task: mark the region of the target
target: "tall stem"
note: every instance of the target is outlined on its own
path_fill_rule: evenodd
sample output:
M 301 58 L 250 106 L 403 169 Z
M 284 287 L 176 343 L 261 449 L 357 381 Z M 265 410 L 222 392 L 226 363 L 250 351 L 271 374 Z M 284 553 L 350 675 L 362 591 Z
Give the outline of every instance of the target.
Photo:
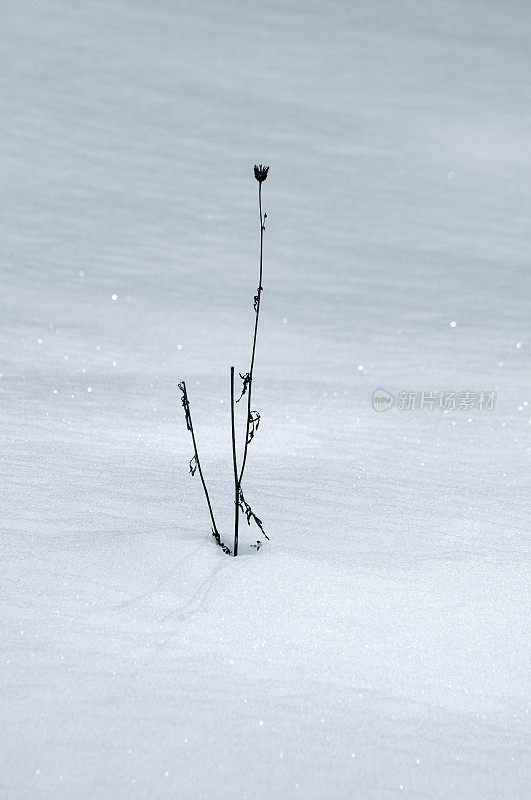
M 235 425 L 235 411 L 234 388 L 234 365 L 231 368 L 231 420 L 232 442 L 233 461 L 235 492 L 235 510 L 234 533 L 234 539 L 233 554 L 236 558 L 238 551 L 239 516 L 239 482 L 237 465 L 236 450 Z
M 242 480 L 246 463 L 249 441 L 249 436 L 251 420 L 251 411 L 252 385 L 259 317 L 262 290 L 263 258 L 263 243 L 264 225 L 262 212 L 261 193 L 261 182 L 259 182 L 259 190 L 258 194 L 259 204 L 260 232 L 260 248 L 259 271 L 259 284 L 256 299 L 256 308 L 254 333 L 247 394 L 247 416 L 245 442 L 241 468 L 239 476 L 238 484 L 241 485 Z

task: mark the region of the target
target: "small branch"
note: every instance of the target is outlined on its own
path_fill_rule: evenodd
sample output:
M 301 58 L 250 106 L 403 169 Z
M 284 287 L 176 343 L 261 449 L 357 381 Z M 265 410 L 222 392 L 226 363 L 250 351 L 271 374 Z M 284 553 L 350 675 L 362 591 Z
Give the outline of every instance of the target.
M 262 522 L 253 511 L 245 499 L 241 488 L 239 488 L 239 494 L 238 498 L 240 507 L 242 511 L 245 514 L 249 527 L 252 519 L 259 528 L 264 537 L 269 541 L 269 538 L 265 532 L 263 528 Z
M 250 412 L 249 425 L 249 430 L 248 443 L 250 443 L 254 437 L 255 434 L 258 430 L 261 418 L 259 412 L 255 410 Z
M 243 382 L 242 389 L 241 393 L 239 397 L 236 401 L 236 403 L 238 403 L 246 393 L 250 381 L 250 377 L 249 373 L 247 373 L 243 375 L 239 372 L 240 378 L 241 378 Z
M 239 517 L 239 496 L 240 492 L 236 453 L 235 426 L 235 419 L 234 380 L 234 366 L 231 366 L 231 422 L 232 444 L 235 491 L 235 509 L 234 532 L 234 539 L 233 554 L 236 558 L 238 551 L 238 539 Z
M 212 534 L 225 553 L 230 554 L 230 550 L 222 541 L 216 525 L 212 507 L 206 484 L 200 463 L 190 410 L 190 406 L 187 394 L 186 385 L 184 381 L 177 384 L 182 393 L 181 403 L 183 408 L 187 427 L 191 434 L 194 451 L 194 455 L 190 461 L 190 471 L 193 477 L 197 469 L 200 477 L 208 507 L 212 525 Z

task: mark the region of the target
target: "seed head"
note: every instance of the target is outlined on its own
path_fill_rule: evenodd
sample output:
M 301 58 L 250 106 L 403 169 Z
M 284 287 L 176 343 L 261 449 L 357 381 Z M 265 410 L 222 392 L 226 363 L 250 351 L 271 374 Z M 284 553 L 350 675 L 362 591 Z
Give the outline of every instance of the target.
M 269 168 L 269 166 L 264 166 L 261 164 L 259 165 L 254 165 L 254 174 L 256 179 L 260 184 L 266 180 Z

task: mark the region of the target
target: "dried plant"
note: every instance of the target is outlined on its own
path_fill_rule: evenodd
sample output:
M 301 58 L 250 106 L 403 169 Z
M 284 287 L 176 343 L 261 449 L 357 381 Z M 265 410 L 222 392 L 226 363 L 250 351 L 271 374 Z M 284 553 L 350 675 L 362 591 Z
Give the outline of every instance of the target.
M 237 556 L 238 552 L 239 518 L 240 511 L 244 514 L 249 526 L 253 520 L 266 539 L 270 539 L 264 531 L 261 519 L 254 513 L 244 497 L 241 487 L 247 461 L 248 447 L 259 428 L 260 418 L 258 411 L 251 409 L 252 397 L 252 389 L 260 308 L 263 287 L 262 283 L 263 271 L 263 248 L 266 214 L 262 212 L 262 184 L 267 178 L 269 166 L 254 165 L 254 175 L 258 183 L 258 194 L 260 233 L 259 274 L 259 284 L 253 299 L 253 307 L 255 314 L 254 330 L 249 371 L 244 374 L 239 373 L 242 380 L 241 395 L 235 401 L 234 374 L 234 367 L 231 367 L 231 430 L 233 462 L 235 515 L 234 520 L 234 543 L 232 555 Z M 199 459 L 184 380 L 179 386 L 183 394 L 182 401 L 187 426 L 191 433 L 194 450 L 194 455 L 190 462 L 190 472 L 193 476 L 197 470 L 201 479 L 210 514 L 212 525 L 212 534 L 218 543 L 227 554 L 231 554 L 230 549 L 222 542 L 216 526 L 211 504 Z M 238 468 L 236 445 L 235 405 L 246 396 L 246 424 L 243 454 L 240 468 Z M 257 541 L 256 545 L 251 545 L 258 550 L 262 542 Z
M 260 421 L 260 414 L 256 411 L 251 409 L 252 397 L 252 389 L 260 308 L 263 289 L 263 246 L 266 214 L 262 212 L 262 184 L 267 178 L 269 167 L 261 165 L 254 165 L 254 174 L 258 184 L 258 193 L 260 236 L 259 271 L 259 285 L 253 299 L 253 306 L 255 314 L 255 321 L 249 372 L 240 375 L 243 383 L 241 393 L 237 403 L 246 395 L 247 401 L 246 428 L 242 461 L 239 474 L 235 480 L 235 489 L 238 505 L 246 516 L 249 524 L 252 518 L 267 539 L 260 519 L 254 514 L 244 498 L 241 486 L 247 461 L 248 447 L 258 429 Z M 237 542 L 237 531 L 235 527 L 235 542 Z

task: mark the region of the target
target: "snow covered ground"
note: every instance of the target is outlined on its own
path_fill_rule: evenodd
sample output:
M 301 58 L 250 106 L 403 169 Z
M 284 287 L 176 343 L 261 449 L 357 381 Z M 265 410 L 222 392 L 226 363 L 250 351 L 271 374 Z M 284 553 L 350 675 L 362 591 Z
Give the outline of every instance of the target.
M 1 32 L 0 396 L 2 413 L 1 748 L 0 795 L 8 800 L 288 800 L 388 800 L 516 800 L 527 796 L 526 751 L 529 745 L 526 629 L 529 510 L 530 370 L 529 352 L 530 16 L 526 0 L 267 0 L 240 3 L 235 0 L 3 0 Z M 272 539 L 257 554 L 249 548 L 257 536 L 244 525 L 243 557 L 230 560 L 213 543 L 200 482 L 187 473 L 192 450 L 180 407 L 179 380 L 186 379 L 202 458 L 223 533 L 231 531 L 229 367 L 248 370 L 258 246 L 256 160 L 272 165 L 263 193 L 267 219 L 263 305 L 253 392 L 263 422 L 250 450 L 245 492 Z M 494 409 L 398 409 L 399 392 L 464 392 L 497 392 Z M 376 388 L 393 393 L 396 405 L 382 414 L 371 408 Z

